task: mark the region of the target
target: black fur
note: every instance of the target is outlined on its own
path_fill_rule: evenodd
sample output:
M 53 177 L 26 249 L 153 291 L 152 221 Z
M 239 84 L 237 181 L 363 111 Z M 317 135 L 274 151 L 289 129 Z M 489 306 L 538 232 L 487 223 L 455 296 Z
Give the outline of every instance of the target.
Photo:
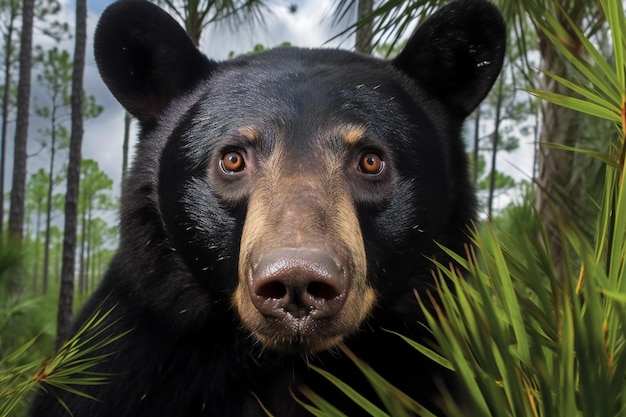
M 254 184 L 213 179 L 209 169 L 229 147 L 239 146 L 235 129 L 249 125 L 262 126 L 264 136 L 253 145 L 259 160 L 270 154 L 281 137 L 294 165 L 317 163 L 316 145 L 351 159 L 353 150 L 328 133 L 336 126 L 348 123 L 364 125 L 367 130 L 357 149 L 376 149 L 388 163 L 385 176 L 365 181 L 351 170 L 344 175 L 358 216 L 367 258 L 367 280 L 378 296 L 373 311 L 355 334 L 344 335 L 344 344 L 414 399 L 430 405 L 436 398 L 434 379 L 442 371 L 384 328 L 421 340 L 427 339 L 412 289 L 423 291 L 432 283 L 430 256 L 440 255 L 434 240 L 462 252 L 467 224 L 474 220 L 475 200 L 467 175 L 467 161 L 460 133 L 463 120 L 487 94 L 499 72 L 504 54 L 505 33 L 498 10 L 484 0 L 458 0 L 441 9 L 418 29 L 401 55 L 389 62 L 338 50 L 279 49 L 220 63 L 206 59 L 194 47 L 177 23 L 159 8 L 143 0 L 120 0 L 105 10 L 95 36 L 96 58 L 103 78 L 117 99 L 141 121 L 142 131 L 133 166 L 122 197 L 119 250 L 101 284 L 77 320 L 77 326 L 98 308 L 114 307 L 112 332 L 132 331 L 108 349 L 113 354 L 96 369 L 115 375 L 109 385 L 81 388 L 99 401 L 56 391 L 76 417 L 264 416 L 255 396 L 276 416 L 306 416 L 290 395 L 304 384 L 352 416 L 362 413 L 307 366 L 307 362 L 322 367 L 374 399 L 374 395 L 357 368 L 336 349 L 314 353 L 281 353 L 265 349 L 242 327 L 231 300 L 238 283 L 239 244 L 246 212 L 246 194 Z M 51 394 L 38 397 L 32 415 L 50 417 L 67 415 Z

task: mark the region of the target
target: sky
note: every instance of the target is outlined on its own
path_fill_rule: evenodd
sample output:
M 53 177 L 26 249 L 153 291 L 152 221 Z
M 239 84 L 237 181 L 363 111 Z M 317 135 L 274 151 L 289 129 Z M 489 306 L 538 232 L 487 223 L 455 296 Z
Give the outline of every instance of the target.
M 202 38 L 200 48 L 208 57 L 218 60 L 226 59 L 231 51 L 237 54 L 248 52 L 257 44 L 262 44 L 266 47 L 272 47 L 287 41 L 295 46 L 312 47 L 342 47 L 349 48 L 353 43 L 352 39 L 328 42 L 340 29 L 330 25 L 333 0 L 292 0 L 297 6 L 297 13 L 289 13 L 288 4 L 279 0 L 273 0 L 265 17 L 265 26 L 247 27 L 234 31 L 227 27 L 215 27 L 206 31 Z M 116 101 L 101 80 L 94 61 L 92 44 L 94 31 L 100 14 L 112 0 L 88 0 L 88 44 L 84 83 L 87 94 L 94 95 L 97 103 L 104 107 L 103 113 L 97 119 L 85 121 L 83 144 L 83 157 L 95 159 L 103 170 L 114 180 L 115 195 L 119 195 L 121 172 L 124 110 Z M 532 146 L 522 142 L 522 149 L 514 154 L 505 156 L 499 163 L 500 168 L 517 178 L 528 177 L 532 160 Z M 45 121 L 32 115 L 30 125 L 29 153 L 35 154 L 39 147 L 36 141 L 38 135 L 37 130 L 43 126 Z M 74 0 L 60 0 L 64 6 L 58 20 L 67 21 L 70 26 L 74 27 Z M 48 158 L 46 153 L 28 158 L 29 175 L 47 164 Z M 9 136 L 5 190 L 10 190 L 10 175 L 12 164 L 12 143 L 13 137 L 12 131 Z M 34 43 L 44 47 L 53 46 L 53 41 L 36 32 Z M 33 75 L 33 97 L 41 97 L 42 93 L 36 82 L 36 75 Z M 62 42 L 59 46 L 73 52 L 73 42 L 70 40 Z M 57 189 L 56 192 L 64 193 L 65 189 Z M 132 138 L 136 137 L 136 131 L 132 131 Z M 60 158 L 68 158 L 65 153 Z

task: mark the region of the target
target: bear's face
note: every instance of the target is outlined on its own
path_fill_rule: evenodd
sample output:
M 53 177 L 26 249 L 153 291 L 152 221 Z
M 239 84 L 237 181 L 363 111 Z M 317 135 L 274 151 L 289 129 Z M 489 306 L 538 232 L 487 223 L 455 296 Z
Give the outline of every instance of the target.
M 487 93 L 501 66 L 503 51 L 503 29 L 496 11 L 486 3 L 469 1 L 455 2 L 432 17 L 411 39 L 406 49 L 394 60 L 389 62 L 335 50 L 280 49 L 219 64 L 205 59 L 186 38 L 181 28 L 159 9 L 143 1 L 130 0 L 107 10 L 96 32 L 96 57 L 104 79 L 121 103 L 142 122 L 143 131 L 140 146 L 148 156 L 139 155 L 134 168 L 136 181 L 152 185 L 145 207 L 155 212 L 153 227 L 182 262 L 170 282 L 162 284 L 169 290 L 187 285 L 178 275 L 188 276 L 206 296 L 206 306 L 196 308 L 209 310 L 211 301 L 235 312 L 245 329 L 266 348 L 282 351 L 313 352 L 327 349 L 358 330 L 375 309 L 392 309 L 388 302 L 426 284 L 430 267 L 427 257 L 436 251 L 433 240 L 454 239 L 473 216 L 473 199 L 458 192 L 464 185 L 464 152 L 457 136 L 463 119 Z
M 245 73 L 237 66 L 216 71 L 192 107 L 171 135 L 161 158 L 160 201 L 167 228 L 186 261 L 201 279 L 214 280 L 213 274 L 201 272 L 218 261 L 208 250 L 221 236 L 241 236 L 228 259 L 238 259 L 238 285 L 234 278 L 216 285 L 225 292 L 233 291 L 233 305 L 244 325 L 266 346 L 279 349 L 316 350 L 326 348 L 347 334 L 355 332 L 376 303 L 376 290 L 371 286 L 376 265 L 368 266 L 364 240 L 379 241 L 383 238 L 393 247 L 391 236 L 403 243 L 432 240 L 432 229 L 440 228 L 441 217 L 433 209 L 447 204 L 446 166 L 430 162 L 445 160 L 444 142 L 404 89 L 402 78 L 387 64 L 330 50 L 311 60 L 311 52 L 275 51 L 247 62 Z M 212 225 L 202 226 L 218 207 L 223 212 L 217 217 L 230 220 L 217 237 Z M 402 208 L 392 220 L 386 209 L 391 205 Z M 358 59 L 364 72 L 355 76 L 351 71 Z M 413 210 L 415 200 L 427 201 L 419 211 Z M 261 71 L 269 62 L 282 69 Z M 373 226 L 364 231 L 361 224 Z

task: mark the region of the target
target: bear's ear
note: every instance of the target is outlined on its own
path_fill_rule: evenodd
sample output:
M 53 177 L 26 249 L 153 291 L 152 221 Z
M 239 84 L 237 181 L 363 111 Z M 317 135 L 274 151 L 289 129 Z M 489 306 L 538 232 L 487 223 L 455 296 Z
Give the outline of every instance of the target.
M 484 0 L 456 0 L 447 4 L 426 20 L 416 31 L 400 54 L 391 61 L 394 66 L 417 81 L 418 85 L 428 93 L 441 100 L 457 115 L 465 117 L 473 111 L 490 90 L 501 69 L 505 53 L 506 37 L 505 26 L 501 15 L 495 6 Z
M 159 7 L 145 0 L 120 0 L 115 2 L 103 12 L 94 36 L 95 59 L 103 80 L 120 103 L 144 125 L 150 124 L 170 101 L 190 90 L 201 80 L 207 78 L 216 65 L 199 52 L 182 27 L 169 15 Z

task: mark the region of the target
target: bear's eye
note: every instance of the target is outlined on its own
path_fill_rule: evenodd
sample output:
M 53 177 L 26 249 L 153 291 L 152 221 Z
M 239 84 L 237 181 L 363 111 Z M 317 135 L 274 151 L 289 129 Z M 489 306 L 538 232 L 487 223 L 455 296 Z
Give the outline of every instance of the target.
M 381 173 L 384 167 L 384 163 L 382 159 L 379 155 L 372 153 L 365 153 L 361 158 L 359 164 L 359 170 L 364 173 L 373 175 Z
M 241 172 L 245 168 L 245 164 L 243 156 L 239 152 L 232 151 L 225 154 L 220 161 L 222 170 L 227 173 Z

